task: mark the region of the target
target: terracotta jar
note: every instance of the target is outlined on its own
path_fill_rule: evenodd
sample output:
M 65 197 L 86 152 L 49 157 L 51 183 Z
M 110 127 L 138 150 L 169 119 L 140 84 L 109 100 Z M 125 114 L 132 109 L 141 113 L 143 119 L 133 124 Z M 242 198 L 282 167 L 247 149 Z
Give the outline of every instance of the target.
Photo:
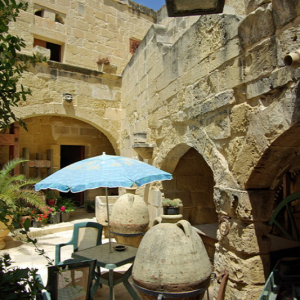
M 21 216 L 20 219 L 20 223 L 21 227 L 24 227 L 24 223 L 28 218 L 29 220 L 31 225 L 32 217 L 30 216 Z
M 158 293 L 156 296 L 150 295 L 145 292 L 140 292 L 143 300 L 157 299 L 159 292 L 167 292 L 171 293 L 190 292 L 195 291 L 201 288 L 208 288 L 210 283 L 210 277 L 212 270 L 211 264 L 203 243 L 199 236 L 188 221 L 182 220 L 175 223 L 162 223 L 161 217 L 158 217 L 152 228 L 146 233 L 139 247 L 134 263 L 132 276 L 135 283 L 141 288 L 153 291 Z M 205 293 L 195 296 L 184 296 L 181 298 L 167 298 L 170 299 L 202 299 Z
M 148 230 L 149 218 L 149 214 L 147 205 L 144 201 L 142 197 L 135 195 L 135 189 L 126 189 L 126 194 L 123 195 L 115 202 L 113 210 L 111 214 L 110 222 L 111 226 L 111 230 L 116 233 L 114 236 L 117 242 L 122 244 L 131 246 L 138 247 L 143 237 L 143 233 Z

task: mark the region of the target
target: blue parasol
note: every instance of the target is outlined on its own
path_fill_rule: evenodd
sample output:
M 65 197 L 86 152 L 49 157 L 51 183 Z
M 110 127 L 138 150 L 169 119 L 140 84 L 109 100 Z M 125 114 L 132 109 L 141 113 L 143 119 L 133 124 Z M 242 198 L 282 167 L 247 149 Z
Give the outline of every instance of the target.
M 52 174 L 35 185 L 35 190 L 38 191 L 44 189 L 54 189 L 63 192 L 70 192 L 75 193 L 97 188 L 102 187 L 106 187 L 106 192 L 107 204 L 108 202 L 108 197 L 107 188 L 118 187 L 126 187 L 139 186 L 156 181 L 171 180 L 172 176 L 171 174 L 154 167 L 146 163 L 134 159 L 118 156 L 103 154 L 102 155 L 82 160 L 72 164 Z M 110 237 L 109 217 L 108 204 L 107 206 L 108 223 L 109 235 Z
M 168 180 L 172 179 L 172 175 L 143 162 L 134 159 L 118 156 L 102 154 L 102 155 L 82 160 L 72 164 L 52 174 L 35 185 L 35 190 L 48 189 L 54 189 L 63 192 L 71 192 L 75 193 L 90 189 L 95 189 L 101 187 L 131 187 L 134 185 L 139 186 L 156 181 Z

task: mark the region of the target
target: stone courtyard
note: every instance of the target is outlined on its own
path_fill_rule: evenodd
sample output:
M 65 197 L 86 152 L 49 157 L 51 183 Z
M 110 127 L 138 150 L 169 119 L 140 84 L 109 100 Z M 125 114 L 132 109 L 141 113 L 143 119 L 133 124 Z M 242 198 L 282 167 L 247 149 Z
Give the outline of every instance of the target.
M 17 117 L 23 118 L 28 127 L 28 132 L 12 123 L 12 131 L 2 133 L 13 137 L 11 145 L 2 141 L 1 163 L 9 160 L 12 147 L 17 156 L 26 156 L 31 162 L 41 160 L 49 166 L 39 169 L 37 163 L 23 170 L 29 176 L 40 175 L 45 178 L 48 171 L 58 170 L 66 164 L 63 152 L 77 160 L 106 153 L 138 159 L 173 174 L 173 181 L 157 182 L 137 190 L 148 205 L 150 224 L 162 211 L 161 201 L 165 198 L 181 198 L 183 203 L 182 217 L 193 225 L 208 228 L 205 242 L 212 252 L 214 270 L 218 275 L 225 269 L 230 272 L 224 300 L 257 299 L 274 264 L 273 257 L 276 249 L 276 259 L 285 254 L 285 247 L 275 247 L 277 238 L 284 239 L 281 246 L 296 242 L 300 226 L 297 199 L 290 204 L 291 214 L 284 210 L 283 200 L 300 190 L 300 167 L 299 154 L 300 140 L 299 87 L 300 73 L 297 62 L 292 66 L 287 64 L 285 58 L 300 49 L 300 2 L 296 0 L 227 0 L 222 14 L 174 18 L 168 17 L 165 6 L 156 12 L 129 0 L 56 0 L 30 0 L 28 10 L 21 13 L 17 21 L 11 24 L 11 33 L 21 35 L 27 44 L 24 54 L 41 53 L 48 60 L 32 67 L 22 80 L 23 85 L 32 89 L 32 95 L 13 110 Z M 99 188 L 78 195 L 78 205 L 104 194 L 104 189 Z M 111 198 L 123 193 L 120 189 L 109 190 Z M 53 43 L 59 53 L 53 59 Z M 215 283 L 214 298 L 219 288 Z

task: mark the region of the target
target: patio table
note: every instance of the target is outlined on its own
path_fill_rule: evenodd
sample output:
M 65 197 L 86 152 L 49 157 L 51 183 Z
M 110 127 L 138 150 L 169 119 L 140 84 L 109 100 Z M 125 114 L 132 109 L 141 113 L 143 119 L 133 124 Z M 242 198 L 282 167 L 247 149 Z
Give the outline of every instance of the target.
M 122 244 L 117 243 L 111 243 L 112 247 L 112 252 L 109 251 L 109 243 L 104 244 L 100 245 L 90 248 L 72 253 L 72 257 L 78 260 L 97 260 L 97 266 L 110 270 L 108 273 L 100 276 L 100 283 L 108 285 L 110 290 L 109 294 L 110 294 L 109 300 L 114 300 L 114 294 L 113 287 L 119 283 L 123 283 L 125 287 L 131 296 L 135 300 L 141 300 L 131 285 L 128 280 L 132 272 L 133 265 L 123 274 L 114 272 L 115 269 L 128 263 L 133 263 L 137 252 L 137 248 L 129 246 L 128 245 L 124 251 L 116 251 L 114 247 Z

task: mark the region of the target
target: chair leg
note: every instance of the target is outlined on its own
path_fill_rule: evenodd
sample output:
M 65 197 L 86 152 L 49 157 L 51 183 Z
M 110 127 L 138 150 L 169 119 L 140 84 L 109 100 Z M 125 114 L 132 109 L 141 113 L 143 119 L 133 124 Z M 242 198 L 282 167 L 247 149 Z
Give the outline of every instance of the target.
M 131 277 L 133 265 L 131 265 L 131 266 L 125 273 L 123 277 L 123 283 L 125 287 L 131 296 L 134 300 L 140 300 L 140 298 L 131 285 L 128 280 L 129 280 L 130 275 Z
M 96 268 L 97 268 L 97 272 L 96 272 L 98 275 L 100 279 L 101 276 L 101 269 L 98 265 Z M 100 284 L 99 285 L 101 289 L 102 287 L 101 278 L 100 280 Z

